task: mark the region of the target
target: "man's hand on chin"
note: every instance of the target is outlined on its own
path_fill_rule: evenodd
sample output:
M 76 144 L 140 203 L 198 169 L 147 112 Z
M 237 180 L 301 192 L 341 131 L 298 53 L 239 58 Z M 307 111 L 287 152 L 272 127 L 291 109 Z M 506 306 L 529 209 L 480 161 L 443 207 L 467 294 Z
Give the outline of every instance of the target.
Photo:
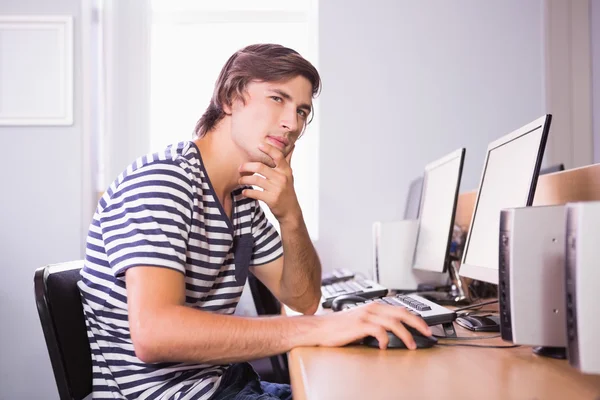
M 302 218 L 302 213 L 295 192 L 293 174 L 291 166 L 291 159 L 295 147 L 285 156 L 283 152 L 270 144 L 267 143 L 259 145 L 259 149 L 271 158 L 275 166 L 271 167 L 261 162 L 248 162 L 241 165 L 240 170 L 241 177 L 238 184 L 256 186 L 264 190 L 245 189 L 242 194 L 247 197 L 262 201 L 268 206 L 273 214 L 281 224 L 298 221 L 298 218 Z

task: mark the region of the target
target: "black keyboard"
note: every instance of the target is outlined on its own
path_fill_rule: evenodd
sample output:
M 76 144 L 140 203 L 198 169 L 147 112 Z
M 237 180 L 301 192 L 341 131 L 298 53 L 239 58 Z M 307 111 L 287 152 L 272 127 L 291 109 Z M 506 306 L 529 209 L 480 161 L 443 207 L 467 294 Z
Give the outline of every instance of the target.
M 322 295 L 323 299 L 322 306 L 326 308 L 330 308 L 332 303 L 335 298 L 342 295 L 351 294 L 359 295 L 367 299 L 377 298 L 387 295 L 388 289 L 373 281 L 366 279 L 355 277 L 355 278 L 347 281 L 339 282 L 328 285 L 321 286 Z
M 323 286 L 345 281 L 351 279 L 355 277 L 355 273 L 349 270 L 344 268 L 334 269 L 332 272 L 323 274 L 321 284 Z
M 374 299 L 370 299 L 360 303 L 352 304 L 347 304 L 343 306 L 344 310 L 362 306 L 374 302 L 406 308 L 410 312 L 421 317 L 430 326 L 441 324 L 450 323 L 456 319 L 456 313 L 447 308 L 434 303 L 420 296 L 412 294 L 406 295 L 398 295 Z

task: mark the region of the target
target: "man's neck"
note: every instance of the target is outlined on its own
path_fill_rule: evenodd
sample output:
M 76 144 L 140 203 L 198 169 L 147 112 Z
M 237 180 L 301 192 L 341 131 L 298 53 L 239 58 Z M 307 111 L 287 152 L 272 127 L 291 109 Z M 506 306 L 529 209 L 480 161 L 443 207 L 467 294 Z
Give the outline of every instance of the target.
M 239 149 L 235 145 L 231 138 L 228 118 L 226 117 L 218 122 L 216 127 L 201 138 L 195 139 L 194 142 L 198 147 L 201 154 L 204 167 L 208 174 L 214 190 L 222 205 L 225 199 L 239 185 L 238 181 L 240 177 L 239 168 L 244 161 Z

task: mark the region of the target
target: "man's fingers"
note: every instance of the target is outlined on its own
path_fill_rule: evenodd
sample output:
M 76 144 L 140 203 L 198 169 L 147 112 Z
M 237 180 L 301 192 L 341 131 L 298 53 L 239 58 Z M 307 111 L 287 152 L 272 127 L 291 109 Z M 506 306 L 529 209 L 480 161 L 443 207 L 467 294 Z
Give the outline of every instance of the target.
M 268 180 L 258 175 L 252 175 L 248 176 L 244 176 L 239 179 L 238 182 L 241 185 L 248 185 L 257 186 L 265 190 L 273 190 L 273 184 Z
M 407 348 L 412 350 L 416 349 L 416 344 L 414 339 L 412 335 L 401 322 L 393 321 L 389 329 L 391 331 L 399 338 L 400 338 Z
M 370 323 L 377 325 L 384 328 L 386 330 L 393 332 L 405 344 L 407 348 L 412 349 L 416 349 L 416 344 L 414 339 L 410 333 L 399 320 L 384 314 L 370 313 L 368 318 Z
M 241 165 L 239 169 L 240 173 L 257 173 L 263 176 L 268 179 L 273 179 L 276 173 L 273 169 L 260 162 L 249 162 Z
M 368 332 L 369 335 L 375 337 L 378 341 L 380 350 L 385 350 L 387 347 L 389 343 L 389 338 L 388 338 L 386 330 L 380 326 L 377 325 L 377 324 L 373 324 L 369 327 Z
M 245 189 L 242 191 L 242 195 L 246 197 L 265 202 L 268 206 L 270 204 L 268 203 L 270 199 L 268 192 L 252 189 Z
M 399 321 L 403 321 L 407 325 L 413 327 L 426 336 L 431 336 L 432 332 L 426 322 L 419 316 L 412 314 L 405 309 L 401 307 L 393 306 L 389 305 L 380 305 L 382 310 L 378 312 L 384 313 L 387 316 Z
M 276 167 L 280 165 L 281 161 L 285 159 L 283 154 L 281 150 L 278 149 L 272 145 L 268 143 L 262 143 L 259 145 L 259 149 L 273 159 L 274 162 Z
M 409 313 L 409 317 L 406 318 L 402 321 L 407 325 L 409 325 L 417 330 L 421 333 L 426 336 L 432 336 L 432 332 L 428 325 L 427 324 L 421 317 L 413 315 Z

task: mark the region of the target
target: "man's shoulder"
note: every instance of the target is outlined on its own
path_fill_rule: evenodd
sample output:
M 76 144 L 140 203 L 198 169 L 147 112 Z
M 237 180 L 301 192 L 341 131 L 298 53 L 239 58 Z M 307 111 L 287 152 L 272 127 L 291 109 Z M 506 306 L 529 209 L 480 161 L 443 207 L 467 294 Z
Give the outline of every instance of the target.
M 157 186 L 169 186 L 184 192 L 192 193 L 201 182 L 201 161 L 198 149 L 192 141 L 185 141 L 167 146 L 164 150 L 141 156 L 128 166 L 109 186 L 103 197 L 106 203 L 115 196 L 120 197 L 123 191 L 137 190 L 148 185 Z
M 149 174 L 155 176 L 159 174 L 176 176 L 178 175 L 185 176 L 189 179 L 199 178 L 200 164 L 200 159 L 198 150 L 193 142 L 181 142 L 168 146 L 163 150 L 147 154 L 139 158 L 129 165 L 120 175 L 115 182 L 117 185 L 128 179 L 142 175 Z
M 189 141 L 184 141 L 167 146 L 164 150 L 147 154 L 139 158 L 130 165 L 124 173 L 138 171 L 139 169 L 150 168 L 159 165 L 171 165 L 182 168 L 186 170 L 191 169 L 200 169 L 200 159 L 199 150 L 193 142 Z

